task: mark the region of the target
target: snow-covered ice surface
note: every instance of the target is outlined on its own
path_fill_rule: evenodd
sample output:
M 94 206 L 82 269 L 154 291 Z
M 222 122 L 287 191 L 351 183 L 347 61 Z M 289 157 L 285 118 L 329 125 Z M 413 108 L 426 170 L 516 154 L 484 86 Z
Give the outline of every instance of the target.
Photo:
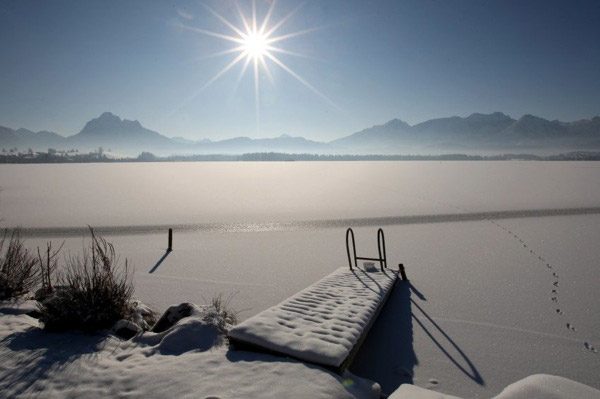
M 106 335 L 89 335 L 73 333 L 47 333 L 40 330 L 35 319 L 19 313 L 18 307 L 8 314 L 0 314 L 0 398 L 34 397 L 49 398 L 185 398 L 375 398 L 380 397 L 377 385 L 348 373 L 340 376 L 315 366 L 309 366 L 297 361 L 261 354 L 239 351 L 230 351 L 224 346 L 216 346 L 213 342 L 215 335 L 206 324 L 193 317 L 183 319 L 172 328 L 162 333 L 145 333 L 128 342 Z M 2 304 L 3 312 L 12 307 L 8 304 Z
M 396 273 L 385 268 L 383 272 L 378 268 L 368 269 L 354 268 L 352 272 L 347 267 L 339 269 L 288 299 L 235 326 L 229 333 L 229 337 L 237 341 L 254 345 L 302 360 L 326 366 L 340 367 L 349 355 L 373 320 L 396 280 Z
M 185 302 L 205 303 L 216 294 L 232 295 L 231 304 L 244 320 L 288 298 L 347 263 L 344 236 L 346 225 L 329 224 L 269 230 L 259 223 L 414 215 L 465 214 L 489 211 L 600 207 L 600 162 L 454 162 L 294 163 L 83 165 L 0 165 L 0 215 L 4 226 L 59 227 L 120 224 L 129 226 L 186 223 L 246 223 L 240 231 L 219 230 L 175 231 L 173 252 L 166 254 L 166 231 L 138 233 L 131 230 L 115 231 L 108 237 L 122 258 L 127 257 L 135 270 L 136 296 L 161 312 L 171 304 Z M 456 223 L 392 224 L 384 226 L 389 266 L 404 262 L 412 285 L 397 285 L 351 367 L 352 373 L 381 383 L 383 392 L 391 393 L 403 382 L 464 398 L 489 398 L 499 394 L 506 386 L 533 374 L 552 374 L 600 389 L 600 329 L 598 285 L 600 281 L 600 214 L 592 212 L 581 215 L 484 220 Z M 376 255 L 376 224 L 354 228 L 359 255 Z M 129 384 L 160 384 L 142 373 L 151 371 L 136 365 L 140 372 L 129 376 Z M 68 236 L 65 246 L 66 251 L 81 252 L 82 237 Z M 47 240 L 62 241 L 64 236 L 27 237 L 29 246 L 44 245 Z M 62 362 L 59 368 L 72 372 L 69 362 Z M 82 384 L 94 384 L 87 378 Z
M 600 162 L 458 162 L 421 161 L 415 162 L 218 162 L 94 164 L 0 165 L 0 177 L 2 216 L 5 226 L 50 227 L 121 226 L 123 232 L 155 231 L 144 226 L 217 223 L 211 228 L 219 232 L 219 224 L 241 224 L 244 229 L 260 229 L 259 223 L 444 214 L 462 212 L 560 208 L 599 207 Z

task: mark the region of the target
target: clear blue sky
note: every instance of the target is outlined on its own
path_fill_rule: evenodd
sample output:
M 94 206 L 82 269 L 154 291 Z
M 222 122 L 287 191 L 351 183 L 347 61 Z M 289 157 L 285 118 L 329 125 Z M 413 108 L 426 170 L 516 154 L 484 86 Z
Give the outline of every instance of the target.
M 182 28 L 180 24 L 227 34 L 234 33 L 196 0 L 177 2 L 141 1 L 60 1 L 0 0 L 0 125 L 38 130 L 48 129 L 68 136 L 79 131 L 86 121 L 107 110 L 127 119 L 139 119 L 145 126 L 170 136 L 219 139 L 237 136 L 272 137 L 285 133 L 317 140 L 330 140 L 397 117 L 413 124 L 433 117 L 502 111 L 516 117 L 529 113 L 551 119 L 574 120 L 600 114 L 600 1 L 534 1 L 512 0 L 485 1 L 417 0 L 412 1 L 310 0 L 276 32 L 283 34 L 314 28 L 319 29 L 277 44 L 282 48 L 308 56 L 277 55 L 283 62 L 332 101 L 335 107 L 270 61 L 273 83 L 262 73 L 260 77 L 260 124 L 257 132 L 253 75 L 249 69 L 238 84 L 241 63 L 203 90 L 199 89 L 237 54 L 210 58 L 206 56 L 233 47 L 229 42 Z M 232 0 L 206 0 L 206 4 L 241 27 Z M 272 21 L 276 22 L 300 4 L 287 0 L 277 1 Z M 256 0 L 259 18 L 268 10 L 269 1 Z M 240 0 L 239 4 L 249 15 L 251 2 Z

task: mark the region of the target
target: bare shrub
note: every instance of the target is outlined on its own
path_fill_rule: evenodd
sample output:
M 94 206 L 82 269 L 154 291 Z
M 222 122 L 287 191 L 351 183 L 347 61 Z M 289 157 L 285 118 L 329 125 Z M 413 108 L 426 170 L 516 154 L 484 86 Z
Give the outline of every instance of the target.
M 4 247 L 9 234 L 6 229 L 0 243 L 0 300 L 15 299 L 28 293 L 38 284 L 40 276 L 36 258 L 25 248 L 18 229 L 14 229 L 10 235 L 8 242 L 8 246 L 5 252 Z
M 112 327 L 118 320 L 128 318 L 131 308 L 130 304 L 134 289 L 128 268 L 127 259 L 121 267 L 115 253 L 113 245 L 98 235 L 90 228 L 92 241 L 89 249 L 84 251 L 83 256 L 72 256 L 66 259 L 66 265 L 65 270 L 58 274 L 53 293 L 40 303 L 41 320 L 47 330 L 57 330 L 76 329 L 90 332 Z

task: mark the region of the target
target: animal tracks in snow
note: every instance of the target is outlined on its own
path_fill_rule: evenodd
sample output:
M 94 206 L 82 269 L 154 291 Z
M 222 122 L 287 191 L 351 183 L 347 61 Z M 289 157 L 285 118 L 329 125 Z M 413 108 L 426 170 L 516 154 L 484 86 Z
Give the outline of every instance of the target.
M 598 352 L 596 348 L 591 344 L 587 342 L 585 342 L 584 345 L 585 348 L 590 351 L 594 353 L 596 353 Z
M 520 245 L 523 245 L 523 248 L 528 249 L 530 254 L 536 257 L 541 263 L 545 264 L 546 269 L 552 272 L 552 276 L 554 280 L 552 283 L 551 295 L 550 300 L 557 305 L 559 302 L 559 296 L 557 288 L 559 287 L 559 275 L 556 268 L 541 255 L 535 252 L 533 248 L 529 248 L 528 244 L 517 234 L 511 230 L 508 229 L 494 220 L 487 220 L 504 231 L 513 238 L 518 241 Z M 582 344 L 586 350 L 594 353 L 598 353 L 598 351 L 592 344 L 586 341 Z M 567 322 L 565 325 L 568 330 L 573 332 L 577 331 L 576 327 L 571 322 Z M 558 316 L 564 316 L 564 313 L 561 308 L 555 308 L 555 311 Z

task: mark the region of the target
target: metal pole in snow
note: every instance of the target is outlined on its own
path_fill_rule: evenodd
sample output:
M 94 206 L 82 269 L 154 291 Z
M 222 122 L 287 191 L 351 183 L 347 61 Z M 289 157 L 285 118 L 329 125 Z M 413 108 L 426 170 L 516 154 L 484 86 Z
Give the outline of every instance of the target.
M 399 270 L 402 280 L 407 281 L 405 280 L 409 280 L 408 279 L 406 275 L 404 265 L 400 263 L 398 266 L 399 266 Z

